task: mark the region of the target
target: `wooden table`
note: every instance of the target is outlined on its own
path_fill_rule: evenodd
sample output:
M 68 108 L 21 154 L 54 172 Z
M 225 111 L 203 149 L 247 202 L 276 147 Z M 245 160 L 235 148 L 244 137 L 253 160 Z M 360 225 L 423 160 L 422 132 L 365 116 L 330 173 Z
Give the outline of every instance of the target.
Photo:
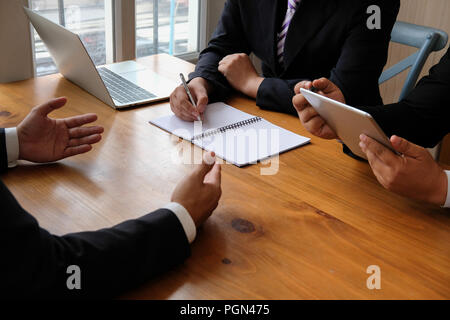
M 281 155 L 278 175 L 260 176 L 261 164 L 240 168 L 230 165 L 223 165 L 223 195 L 218 208 L 199 232 L 192 249 L 192 255 L 185 263 L 137 289 L 124 295 L 124 298 L 163 299 L 336 299 L 450 299 L 450 216 L 449 211 L 422 204 L 388 192 L 378 184 L 367 164 L 354 160 L 343 154 L 338 143 L 314 138 L 304 130 L 296 117 L 260 110 L 253 101 L 243 97 L 233 97 L 227 103 L 246 112 L 261 116 L 279 126 L 312 138 L 311 144 Z M 139 217 L 167 203 L 177 182 L 192 166 L 174 163 L 173 158 L 178 142 L 167 133 L 149 124 L 148 119 L 171 113 L 168 102 L 117 112 L 57 74 L 15 83 L 0 85 L 0 125 L 13 127 L 26 115 L 32 106 L 56 96 L 67 96 L 70 100 L 66 107 L 52 115 L 62 117 L 93 111 L 99 115 L 98 123 L 105 127 L 103 139 L 92 152 L 53 164 L 38 166 L 24 163 L 19 167 L 7 172 L 2 178 L 23 206 L 36 216 L 43 227 L 56 234 L 109 227 L 126 219 Z M 193 65 L 165 54 L 139 60 L 161 74 L 176 79 L 180 71 L 187 73 L 193 69 Z M 366 268 L 377 264 L 381 270 L 381 290 L 368 290 Z

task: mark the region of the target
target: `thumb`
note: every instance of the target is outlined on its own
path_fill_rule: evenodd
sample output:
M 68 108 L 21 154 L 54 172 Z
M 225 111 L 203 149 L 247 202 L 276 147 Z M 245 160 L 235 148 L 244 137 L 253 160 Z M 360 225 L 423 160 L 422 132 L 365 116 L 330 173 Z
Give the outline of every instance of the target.
M 196 94 L 197 102 L 196 100 L 197 106 L 197 108 L 199 113 L 203 113 L 205 110 L 208 103 L 208 96 L 206 90 L 200 89 Z
M 335 84 L 328 79 L 326 78 L 319 78 L 321 79 L 314 80 L 312 84 L 317 89 L 324 92 L 325 94 L 329 93 L 333 91 L 337 88 Z
M 427 152 L 425 149 L 406 140 L 397 136 L 393 135 L 390 140 L 393 147 L 396 151 L 407 156 L 414 158 L 418 158 L 422 155 L 424 151 Z
M 203 160 L 201 164 L 197 166 L 193 173 L 198 179 L 198 181 L 202 184 L 204 181 L 205 177 L 211 170 L 214 166 L 215 162 L 215 153 L 213 152 L 208 152 L 203 156 Z
M 300 94 L 300 90 L 301 88 L 306 89 L 311 89 L 312 83 L 313 82 L 305 80 L 296 84 L 295 88 L 294 86 L 294 91 L 296 94 Z
M 68 99 L 64 97 L 60 97 L 51 100 L 34 108 L 36 112 L 43 116 L 46 116 L 53 111 L 60 108 L 66 104 L 67 100 Z
M 211 170 L 210 171 L 205 177 L 204 183 L 207 184 L 216 185 L 214 186 L 220 187 L 221 183 L 221 166 L 219 163 L 215 163 Z

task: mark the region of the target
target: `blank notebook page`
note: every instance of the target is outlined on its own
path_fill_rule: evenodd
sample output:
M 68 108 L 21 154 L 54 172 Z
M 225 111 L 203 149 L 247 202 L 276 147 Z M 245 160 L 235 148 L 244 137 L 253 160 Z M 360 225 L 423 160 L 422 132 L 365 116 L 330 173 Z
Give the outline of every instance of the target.
M 153 124 L 173 134 L 190 141 L 200 147 L 208 151 L 214 151 L 218 157 L 238 166 L 242 166 L 254 163 L 308 143 L 310 139 L 293 133 L 277 126 L 261 118 L 246 113 L 220 102 L 207 105 L 204 115 L 204 121 L 200 122 L 187 122 L 180 119 L 174 115 L 165 116 L 149 121 Z

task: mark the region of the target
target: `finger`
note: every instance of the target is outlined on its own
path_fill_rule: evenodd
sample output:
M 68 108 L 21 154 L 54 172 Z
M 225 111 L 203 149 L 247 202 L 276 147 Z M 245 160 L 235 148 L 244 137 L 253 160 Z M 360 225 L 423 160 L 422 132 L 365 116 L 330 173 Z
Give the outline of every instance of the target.
M 197 106 L 197 112 L 200 114 L 202 114 L 205 110 L 208 103 L 208 96 L 206 90 L 202 89 L 196 89 L 198 90 L 194 90 L 194 99 L 196 100 Z
M 399 160 L 397 156 L 390 150 L 373 139 L 363 134 L 359 137 L 361 141 L 360 146 L 363 152 L 367 154 L 372 154 L 377 157 L 377 158 L 388 166 L 393 167 Z
M 91 135 L 95 134 L 99 134 L 103 133 L 104 129 L 103 127 L 99 126 L 93 126 L 89 127 L 78 127 L 69 129 L 69 138 L 80 138 Z
M 97 143 L 101 140 L 101 135 L 99 134 L 95 134 L 84 137 L 72 139 L 69 140 L 68 145 L 70 147 L 74 147 L 82 145 L 91 145 Z
M 326 124 L 324 120 L 319 116 L 318 116 L 311 118 L 308 122 L 303 124 L 306 129 L 311 133 L 319 137 L 324 138 L 329 138 L 328 136 L 324 136 L 323 134 L 324 128 Z
M 191 122 L 196 120 L 196 118 L 191 114 L 187 112 L 183 109 L 175 109 L 177 110 L 172 109 L 172 110 L 176 115 L 179 118 L 185 121 L 189 121 Z
M 174 112 L 177 116 L 178 117 L 185 121 L 191 121 L 191 122 L 196 120 L 198 118 L 191 113 L 185 110 L 184 108 L 178 107 Z
M 223 58 L 222 59 L 219 63 L 219 65 L 222 64 L 228 63 L 230 60 L 236 56 L 236 54 L 231 54 L 229 55 L 228 55 Z
M 63 158 L 65 158 L 88 152 L 93 149 L 91 145 L 79 145 L 81 146 L 70 147 L 66 148 L 63 154 Z
M 221 166 L 219 163 L 215 163 L 213 167 L 210 172 L 209 171 L 205 177 L 204 182 L 206 184 L 208 184 L 213 185 L 219 188 L 220 188 L 221 184 Z
M 225 76 L 226 76 L 227 66 L 227 64 L 220 64 L 218 68 L 218 71 L 224 75 Z
M 425 149 L 408 141 L 407 140 L 397 136 L 393 135 L 390 140 L 392 145 L 396 151 L 407 156 L 414 158 L 419 158 L 425 154 L 423 153 L 428 153 Z
M 187 117 L 188 117 L 193 121 L 197 120 L 197 118 L 199 114 L 195 107 L 188 101 L 183 101 L 181 104 L 182 112 L 186 118 Z
M 311 107 L 309 103 L 306 99 L 302 94 L 298 94 L 294 96 L 292 101 L 293 103 L 294 108 L 299 112 L 308 107 L 308 106 Z
M 191 114 L 181 107 L 182 103 L 183 100 L 180 100 L 177 95 L 172 95 L 170 98 L 170 106 L 172 111 L 176 116 L 185 121 L 194 121 L 195 119 L 192 114 Z
M 90 113 L 92 114 L 86 114 L 72 117 L 63 119 L 64 120 L 67 127 L 70 128 L 79 127 L 89 123 L 95 122 L 98 118 L 96 114 Z
M 391 174 L 391 168 L 378 158 L 374 153 L 369 152 L 367 153 L 366 153 L 368 161 L 373 173 L 379 182 L 379 183 L 385 187 L 389 186 L 388 185 L 387 180 L 388 178 Z
M 336 85 L 332 82 L 326 78 L 319 78 L 321 79 L 314 80 L 312 83 L 313 86 L 317 89 L 321 91 L 326 94 L 334 91 L 337 89 Z
M 202 164 L 198 165 L 195 169 L 193 173 L 199 180 L 202 184 L 204 180 L 206 175 L 210 172 L 215 163 L 215 154 L 212 152 L 207 152 L 203 157 L 203 159 Z
M 376 154 L 369 150 L 365 149 L 362 142 L 360 144 L 361 150 L 362 148 L 364 153 L 365 152 L 368 161 L 374 174 L 377 179 L 382 185 L 386 187 L 387 185 L 386 180 L 387 178 L 390 174 L 391 168 L 379 158 Z
M 172 109 L 176 115 L 186 121 L 195 121 L 197 118 L 198 113 L 197 112 L 194 107 L 190 102 L 188 97 L 186 93 L 183 88 L 183 92 L 178 94 L 174 101 Z
M 184 88 L 180 89 L 176 96 L 175 103 L 175 107 L 178 109 L 184 110 L 186 112 L 190 114 L 192 114 L 196 112 L 195 108 L 190 101 L 189 97 L 186 92 L 187 91 Z
M 220 61 L 219 61 L 218 65 L 219 67 L 223 65 L 228 63 L 229 59 L 230 58 L 226 57 L 224 58 Z
M 300 90 L 301 88 L 306 89 L 311 89 L 312 83 L 313 82 L 305 80 L 296 84 L 295 88 L 294 89 L 295 93 L 298 94 L 300 93 Z
M 35 107 L 33 110 L 43 116 L 46 116 L 53 111 L 60 108 L 66 104 L 68 98 L 62 97 L 58 98 L 56 98 L 49 101 L 45 103 Z
M 193 115 L 186 112 L 187 111 L 183 111 L 177 116 L 180 118 L 185 121 L 192 122 L 197 121 L 197 117 L 193 116 Z
M 303 124 L 305 124 L 312 119 L 319 116 L 321 118 L 314 108 L 310 107 L 306 107 L 300 112 L 299 113 L 300 120 L 301 120 Z
M 202 162 L 207 163 L 205 164 L 213 165 L 216 161 L 215 152 L 211 151 L 212 152 L 206 152 L 203 156 Z

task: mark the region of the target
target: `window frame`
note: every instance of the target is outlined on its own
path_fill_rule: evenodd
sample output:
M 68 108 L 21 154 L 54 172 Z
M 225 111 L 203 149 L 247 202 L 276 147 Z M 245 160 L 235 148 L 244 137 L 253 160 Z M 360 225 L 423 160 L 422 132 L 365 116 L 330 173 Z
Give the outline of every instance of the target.
M 136 60 L 136 0 L 104 0 L 105 4 L 106 60 L 107 64 L 129 60 Z M 195 63 L 198 59 L 199 52 L 205 48 L 207 44 L 208 17 L 208 0 L 198 0 L 199 4 L 198 20 L 197 43 L 198 51 L 182 54 L 175 54 L 174 56 L 189 62 Z M 36 59 L 33 36 L 33 28 L 30 23 L 30 38 L 32 50 L 33 75 L 36 76 Z M 27 7 L 31 8 L 31 0 L 26 0 Z
M 198 15 L 197 46 L 197 51 L 181 54 L 175 54 L 174 56 L 192 63 L 197 63 L 199 53 L 207 46 L 207 30 L 209 30 L 207 17 L 208 13 L 208 0 L 198 0 L 199 4 L 198 3 L 199 9 Z M 129 16 L 127 18 L 129 22 L 134 24 L 134 34 L 124 35 L 136 39 L 136 15 L 134 11 L 133 17 Z M 121 1 L 126 3 L 122 5 L 135 8 L 136 6 L 135 0 L 110 0 L 114 2 Z M 131 54 L 130 50 L 127 50 L 127 48 L 123 48 L 124 52 L 119 50 L 121 54 Z M 123 34 L 123 30 L 119 29 L 122 27 L 116 23 L 115 28 Z M 136 46 L 134 49 L 134 59 L 136 59 Z M 128 11 L 131 11 L 131 8 L 128 8 Z

